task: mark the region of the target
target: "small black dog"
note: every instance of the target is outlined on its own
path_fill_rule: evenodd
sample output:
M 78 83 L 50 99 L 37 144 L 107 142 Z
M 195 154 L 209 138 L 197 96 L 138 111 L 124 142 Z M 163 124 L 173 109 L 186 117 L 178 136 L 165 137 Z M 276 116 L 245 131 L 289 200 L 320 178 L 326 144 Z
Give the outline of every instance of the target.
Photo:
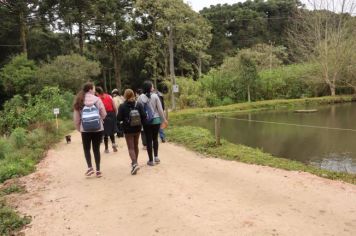
M 65 136 L 67 144 L 71 143 L 71 135 L 66 135 L 68 136 Z

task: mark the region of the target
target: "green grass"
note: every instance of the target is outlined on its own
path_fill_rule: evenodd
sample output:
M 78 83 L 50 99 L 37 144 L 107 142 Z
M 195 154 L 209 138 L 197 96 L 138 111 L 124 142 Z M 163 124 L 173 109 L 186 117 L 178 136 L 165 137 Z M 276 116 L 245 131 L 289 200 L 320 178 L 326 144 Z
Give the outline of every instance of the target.
M 69 120 L 67 121 L 60 121 L 60 126 L 59 130 L 56 130 L 54 123 L 38 124 L 34 125 L 31 130 L 27 130 L 20 128 L 15 129 L 9 138 L 0 138 L 0 184 L 7 180 L 27 175 L 34 171 L 35 171 L 37 163 L 45 156 L 48 149 L 50 148 L 72 130 L 73 130 L 73 122 Z M 15 232 L 31 221 L 30 217 L 22 217 L 10 207 L 6 205 L 6 201 L 4 200 L 4 196 L 15 192 L 19 193 L 24 192 L 24 188 L 16 184 L 11 184 L 10 186 L 4 187 L 0 191 L 0 235 L 14 235 Z
M 349 183 L 356 184 L 356 174 L 352 174 L 336 172 L 321 169 L 295 161 L 283 158 L 275 157 L 270 154 L 262 152 L 261 150 L 231 143 L 223 139 L 221 141 L 221 145 L 216 145 L 214 136 L 209 131 L 209 130 L 197 127 L 187 126 L 179 127 L 172 125 L 166 132 L 169 141 L 184 145 L 190 149 L 209 156 L 228 160 L 232 160 L 250 164 L 254 164 L 273 167 L 288 170 L 308 172 L 321 177 L 336 180 L 341 180 Z
M 291 109 L 297 107 L 302 107 L 308 105 L 322 105 L 327 104 L 342 103 L 354 101 L 355 97 L 349 95 L 345 96 L 325 97 L 312 98 L 294 99 L 269 100 L 247 103 L 241 103 L 224 106 L 213 107 L 209 108 L 203 108 L 187 109 L 169 113 L 169 118 L 173 123 L 178 120 L 187 119 L 197 116 L 202 115 L 216 114 L 230 112 L 242 112 L 254 110 L 266 110 L 287 109 Z
M 64 134 L 66 134 L 73 129 L 72 121 L 61 121 L 60 129 L 57 131 L 53 124 L 45 124 L 39 125 L 30 131 L 20 128 L 14 130 L 10 137 L 6 138 L 0 138 L 0 146 L 7 147 L 0 150 L 0 183 L 1 183 L 9 179 L 20 177 L 28 174 L 34 171 L 36 165 L 45 155 L 47 150 L 53 145 L 61 139 L 64 138 Z
M 2 199 L 0 199 L 0 235 L 15 235 L 15 232 L 31 222 L 31 221 L 30 217 L 22 217 L 17 214 L 14 210 L 7 206 L 5 201 Z
M 4 187 L 1 189 L 0 190 L 0 197 L 1 197 L 14 193 L 22 193 L 26 192 L 25 189 L 25 187 L 20 185 L 16 183 L 13 183 L 8 186 Z

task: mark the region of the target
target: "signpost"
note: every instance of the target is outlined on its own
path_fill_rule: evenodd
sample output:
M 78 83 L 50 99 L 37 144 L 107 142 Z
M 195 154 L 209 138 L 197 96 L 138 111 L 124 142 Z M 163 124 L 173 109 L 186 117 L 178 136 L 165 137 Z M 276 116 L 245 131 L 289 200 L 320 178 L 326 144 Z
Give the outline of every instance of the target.
M 179 86 L 176 84 L 174 84 L 173 87 L 173 93 L 179 93 Z
M 56 125 L 57 131 L 59 129 L 58 118 L 59 112 L 60 114 L 60 109 L 59 108 L 55 108 L 54 107 L 53 112 L 56 118 Z

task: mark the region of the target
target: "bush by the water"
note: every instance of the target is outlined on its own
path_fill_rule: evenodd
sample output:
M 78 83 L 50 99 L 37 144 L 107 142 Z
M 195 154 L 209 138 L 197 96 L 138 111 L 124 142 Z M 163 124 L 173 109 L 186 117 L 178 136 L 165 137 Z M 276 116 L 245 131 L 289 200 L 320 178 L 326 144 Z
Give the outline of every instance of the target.
M 251 101 L 278 99 L 287 99 L 307 97 L 313 97 L 327 95 L 328 89 L 326 85 L 322 82 L 318 76 L 319 70 L 318 66 L 311 64 L 293 64 L 295 65 L 283 66 L 274 68 L 260 71 L 251 85 Z M 176 82 L 179 86 L 179 92 L 176 96 L 176 103 L 178 108 L 182 109 L 186 108 L 209 107 L 234 104 L 240 102 L 246 102 L 248 98 L 245 86 L 246 82 L 239 77 L 237 68 L 235 72 L 225 71 L 233 67 L 233 65 L 212 70 L 206 75 L 196 81 L 190 78 L 177 77 Z M 168 92 L 166 99 L 168 103 L 172 100 Z M 171 83 L 167 82 L 167 87 L 171 87 Z M 233 61 L 229 61 L 225 63 L 233 63 Z

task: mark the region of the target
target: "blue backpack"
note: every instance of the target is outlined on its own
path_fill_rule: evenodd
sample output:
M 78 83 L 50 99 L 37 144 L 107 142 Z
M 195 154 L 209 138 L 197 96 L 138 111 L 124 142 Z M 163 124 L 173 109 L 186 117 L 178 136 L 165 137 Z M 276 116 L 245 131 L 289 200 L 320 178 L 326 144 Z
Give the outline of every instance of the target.
M 146 114 L 146 117 L 145 124 L 149 124 L 153 121 L 154 117 L 154 113 L 149 103 L 149 99 L 145 104 L 144 102 L 144 110 Z
M 81 118 L 83 130 L 87 132 L 91 132 L 100 130 L 101 126 L 100 120 L 101 118 L 99 113 L 99 109 L 94 105 L 90 106 L 84 106 L 81 113 Z

